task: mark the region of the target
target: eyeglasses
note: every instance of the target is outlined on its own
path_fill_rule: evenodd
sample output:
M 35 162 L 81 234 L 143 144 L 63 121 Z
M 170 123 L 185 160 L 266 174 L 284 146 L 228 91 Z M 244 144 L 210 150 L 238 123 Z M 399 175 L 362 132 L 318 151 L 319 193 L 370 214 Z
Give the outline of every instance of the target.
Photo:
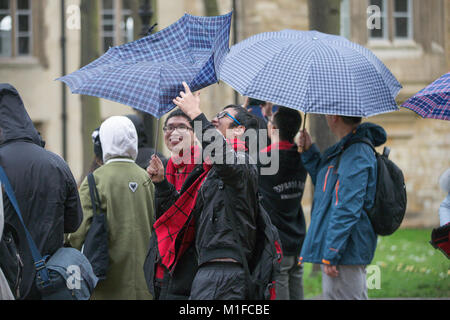
M 166 133 L 171 133 L 176 130 L 181 133 L 185 133 L 190 130 L 194 130 L 193 129 L 187 126 L 182 124 L 183 125 L 175 126 L 169 125 L 164 127 L 163 130 Z
M 226 116 L 227 116 L 231 119 L 238 125 L 242 125 L 238 120 L 229 113 L 227 111 L 223 111 L 217 114 L 217 118 L 220 119 Z

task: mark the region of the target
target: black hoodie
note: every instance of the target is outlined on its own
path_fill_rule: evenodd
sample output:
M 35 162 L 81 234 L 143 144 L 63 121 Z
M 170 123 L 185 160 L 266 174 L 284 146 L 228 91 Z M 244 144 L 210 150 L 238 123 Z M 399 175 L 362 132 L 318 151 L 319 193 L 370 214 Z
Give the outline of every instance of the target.
M 284 256 L 299 256 L 306 232 L 306 228 L 304 215 L 301 204 L 307 175 L 306 169 L 304 168 L 296 145 L 284 141 L 279 144 L 273 144 L 260 152 L 265 153 L 270 157 L 272 148 L 277 148 L 279 151 L 279 167 L 276 174 L 270 175 L 261 174 L 263 167 L 271 167 L 272 163 L 265 166 L 259 165 L 260 169 L 259 182 L 259 191 L 261 198 L 261 203 L 268 213 L 272 222 L 278 229 Z
M 0 164 L 4 169 L 14 190 L 25 223 L 42 256 L 54 254 L 64 243 L 64 233 L 75 232 L 81 223 L 83 216 L 75 180 L 67 164 L 61 157 L 42 148 L 42 141 L 31 120 L 16 89 L 8 84 L 0 84 Z M 5 221 L 15 226 L 16 230 L 21 230 L 20 248 L 24 266 L 23 278 L 20 289 L 21 297 L 39 298 L 35 291 L 35 287 L 31 290 L 35 274 L 33 262 L 21 227 L 16 213 L 8 199 L 4 195 L 5 215 Z

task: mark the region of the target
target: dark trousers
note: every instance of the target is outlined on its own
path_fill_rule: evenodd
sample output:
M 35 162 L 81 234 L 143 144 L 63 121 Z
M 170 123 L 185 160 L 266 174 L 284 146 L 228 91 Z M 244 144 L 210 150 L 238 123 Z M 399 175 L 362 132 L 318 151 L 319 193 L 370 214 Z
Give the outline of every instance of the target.
M 245 276 L 245 272 L 243 268 L 240 264 L 231 262 L 209 262 L 199 267 L 193 282 L 192 285 L 190 300 L 245 300 L 247 295 Z

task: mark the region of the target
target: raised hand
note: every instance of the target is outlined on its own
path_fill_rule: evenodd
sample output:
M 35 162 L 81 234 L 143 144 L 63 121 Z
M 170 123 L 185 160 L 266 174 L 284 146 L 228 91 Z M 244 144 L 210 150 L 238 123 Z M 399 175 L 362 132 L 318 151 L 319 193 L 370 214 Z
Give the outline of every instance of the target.
M 198 92 L 192 93 L 189 87 L 185 81 L 183 84 L 185 91 L 181 91 L 179 96 L 173 100 L 174 104 L 178 106 L 181 110 L 193 120 L 203 112 L 200 109 L 200 93 Z

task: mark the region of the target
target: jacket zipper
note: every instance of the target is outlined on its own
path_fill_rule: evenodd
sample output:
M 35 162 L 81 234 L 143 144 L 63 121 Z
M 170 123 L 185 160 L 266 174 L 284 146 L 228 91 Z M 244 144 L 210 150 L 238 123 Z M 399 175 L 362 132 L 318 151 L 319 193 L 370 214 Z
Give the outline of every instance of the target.
M 339 185 L 339 181 L 338 179 L 336 184 L 335 191 L 335 195 L 336 199 L 335 206 L 339 205 L 338 204 L 338 195 Z
M 333 166 L 329 166 L 325 177 L 323 188 L 323 192 L 327 191 L 326 190 L 328 176 L 331 169 L 335 167 Z
M 14 288 L 16 299 L 19 299 L 20 297 L 20 286 L 22 279 L 23 263 L 21 259 L 19 254 L 18 253 L 16 254 L 18 265 L 18 271 L 17 275 L 16 284 Z

